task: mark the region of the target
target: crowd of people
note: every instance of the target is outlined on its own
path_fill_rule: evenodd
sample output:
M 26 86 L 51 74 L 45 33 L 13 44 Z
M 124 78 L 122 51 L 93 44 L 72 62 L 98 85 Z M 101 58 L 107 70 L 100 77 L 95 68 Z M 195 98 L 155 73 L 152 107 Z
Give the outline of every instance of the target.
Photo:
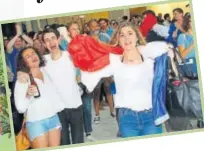
M 6 58 L 8 69 L 9 85 L 12 93 L 11 97 L 11 101 L 15 133 L 17 135 L 21 128 L 22 121 L 26 119 L 26 126 L 31 144 L 31 148 L 39 148 L 80 143 L 84 143 L 84 133 L 88 140 L 93 141 L 92 132 L 92 122 L 95 124 L 100 124 L 100 107 L 104 104 L 108 104 L 110 111 L 110 116 L 117 120 L 118 126 L 118 137 L 126 137 L 139 136 L 162 133 L 163 132 L 162 125 L 168 118 L 168 112 L 161 115 L 154 120 L 153 115 L 161 107 L 152 105 L 152 90 L 154 75 L 154 59 L 167 53 L 170 58 L 173 68 L 175 64 L 173 60 L 174 54 L 171 48 L 166 49 L 170 44 L 177 49 L 183 58 L 192 65 L 192 72 L 197 76 L 197 70 L 193 35 L 190 12 L 185 14 L 181 8 L 177 8 L 173 10 L 173 21 L 170 14 L 165 14 L 164 18 L 160 12 L 157 17 L 154 11 L 148 10 L 140 15 L 134 15 L 130 18 L 123 16 L 122 21 L 110 20 L 106 18 L 96 19 L 92 19 L 87 22 L 81 30 L 78 22 L 71 22 L 66 25 L 53 24 L 45 26 L 43 31 L 36 32 L 23 33 L 22 28 L 20 23 L 16 23 L 16 35 L 4 38 L 4 43 Z M 76 67 L 73 54 L 68 51 L 70 47 L 74 49 L 72 43 L 79 35 L 83 37 L 91 37 L 101 45 L 107 47 L 120 47 L 123 52 L 110 53 L 107 66 L 93 72 L 83 71 L 80 66 Z M 92 121 L 92 103 L 93 103 L 95 113 Z M 97 64 L 103 64 L 103 62 L 97 62 Z M 178 71 L 174 70 L 177 76 Z

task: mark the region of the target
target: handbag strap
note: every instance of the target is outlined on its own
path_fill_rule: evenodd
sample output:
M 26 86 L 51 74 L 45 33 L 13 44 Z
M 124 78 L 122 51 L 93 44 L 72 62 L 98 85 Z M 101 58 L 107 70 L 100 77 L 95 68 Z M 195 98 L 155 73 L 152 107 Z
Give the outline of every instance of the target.
M 191 77 L 195 78 L 194 74 L 193 73 L 189 68 L 181 55 L 176 49 L 177 48 L 173 48 L 173 50 L 175 57 L 174 56 L 175 60 L 176 66 L 179 73 L 182 73 L 179 71 L 183 70 L 183 73 L 186 73 L 187 75 L 191 75 Z M 182 62 L 180 62 L 184 65 L 183 66 L 186 70 L 185 71 L 181 68 L 179 68 L 179 62 L 177 56 L 181 59 Z M 179 78 L 180 80 L 184 78 L 182 74 L 179 74 Z

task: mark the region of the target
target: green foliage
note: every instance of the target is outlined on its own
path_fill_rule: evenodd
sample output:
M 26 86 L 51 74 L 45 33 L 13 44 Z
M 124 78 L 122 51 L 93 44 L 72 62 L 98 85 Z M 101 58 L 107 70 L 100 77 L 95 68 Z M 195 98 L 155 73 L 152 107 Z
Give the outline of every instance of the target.
M 0 54 L 0 91 L 1 89 L 0 96 L 0 104 L 2 104 L 2 112 L 0 113 L 0 117 L 1 125 L 3 129 L 3 135 L 5 134 L 9 134 L 9 137 L 11 137 L 11 130 L 10 126 L 9 113 L 7 101 L 7 98 L 5 92 L 6 92 L 5 89 L 5 84 L 3 64 L 2 56 Z
M 2 65 L 3 67 L 2 60 L 2 56 L 0 54 L 0 87 L 4 87 L 5 86 L 4 81 L 4 77 L 3 74 L 4 76 L 3 72 L 4 73 L 3 69 Z

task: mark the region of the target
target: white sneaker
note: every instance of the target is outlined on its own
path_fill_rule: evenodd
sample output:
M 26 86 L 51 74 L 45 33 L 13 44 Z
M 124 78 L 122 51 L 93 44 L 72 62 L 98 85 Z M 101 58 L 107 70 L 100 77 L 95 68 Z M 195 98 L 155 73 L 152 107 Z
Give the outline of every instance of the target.
M 87 135 L 89 136 L 86 136 L 87 141 L 92 142 L 97 140 L 91 135 Z
M 98 114 L 96 117 L 95 115 L 94 122 L 95 124 L 99 124 L 100 122 L 100 116 Z

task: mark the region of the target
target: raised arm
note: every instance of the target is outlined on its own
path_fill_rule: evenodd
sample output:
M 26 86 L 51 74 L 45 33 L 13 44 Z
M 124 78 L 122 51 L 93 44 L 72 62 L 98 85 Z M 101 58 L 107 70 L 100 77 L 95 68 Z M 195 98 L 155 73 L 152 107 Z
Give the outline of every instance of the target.
M 110 59 L 110 63 L 108 65 L 101 69 L 93 72 L 89 72 L 81 71 L 81 82 L 85 85 L 86 85 L 87 88 L 89 92 L 92 92 L 93 91 L 95 87 L 101 79 L 102 78 L 106 77 L 110 77 L 110 76 L 114 75 L 114 74 L 118 67 L 118 65 L 120 62 L 120 57 L 119 55 L 111 54 L 109 56 Z
M 13 52 L 13 47 L 15 42 L 19 36 L 19 34 L 18 34 L 12 38 L 9 42 L 7 46 L 7 51 L 6 49 L 7 53 L 9 53 L 9 54 Z
M 161 56 L 163 54 L 168 52 L 170 46 L 171 48 L 172 46 L 172 45 L 165 43 L 167 42 L 163 42 L 157 41 L 159 42 L 151 42 L 144 46 L 140 46 L 138 47 L 140 52 L 145 58 L 149 58 L 154 59 L 157 57 Z
M 17 39 L 22 33 L 21 25 L 18 23 L 15 25 L 16 33 L 16 35 L 10 40 L 7 46 L 7 51 L 8 53 L 12 53 L 13 51 L 13 47 L 15 43 L 15 42 Z
M 104 77 L 108 77 L 112 75 L 112 71 L 114 71 L 113 66 L 117 65 L 117 61 L 120 55 L 121 53 L 122 55 L 122 50 L 121 48 L 104 45 L 100 43 L 93 38 L 89 36 L 83 36 L 79 35 L 81 36 L 76 36 L 71 42 L 69 45 L 69 49 L 68 50 L 70 55 L 72 59 L 72 63 L 73 63 L 75 67 L 79 68 L 81 72 L 81 82 L 86 85 L 88 90 L 92 92 L 92 91 L 100 79 Z M 119 55 L 114 55 L 114 54 L 118 54 Z
M 30 45 L 28 46 L 33 46 L 33 40 L 26 35 L 24 34 L 22 34 L 22 38 Z

